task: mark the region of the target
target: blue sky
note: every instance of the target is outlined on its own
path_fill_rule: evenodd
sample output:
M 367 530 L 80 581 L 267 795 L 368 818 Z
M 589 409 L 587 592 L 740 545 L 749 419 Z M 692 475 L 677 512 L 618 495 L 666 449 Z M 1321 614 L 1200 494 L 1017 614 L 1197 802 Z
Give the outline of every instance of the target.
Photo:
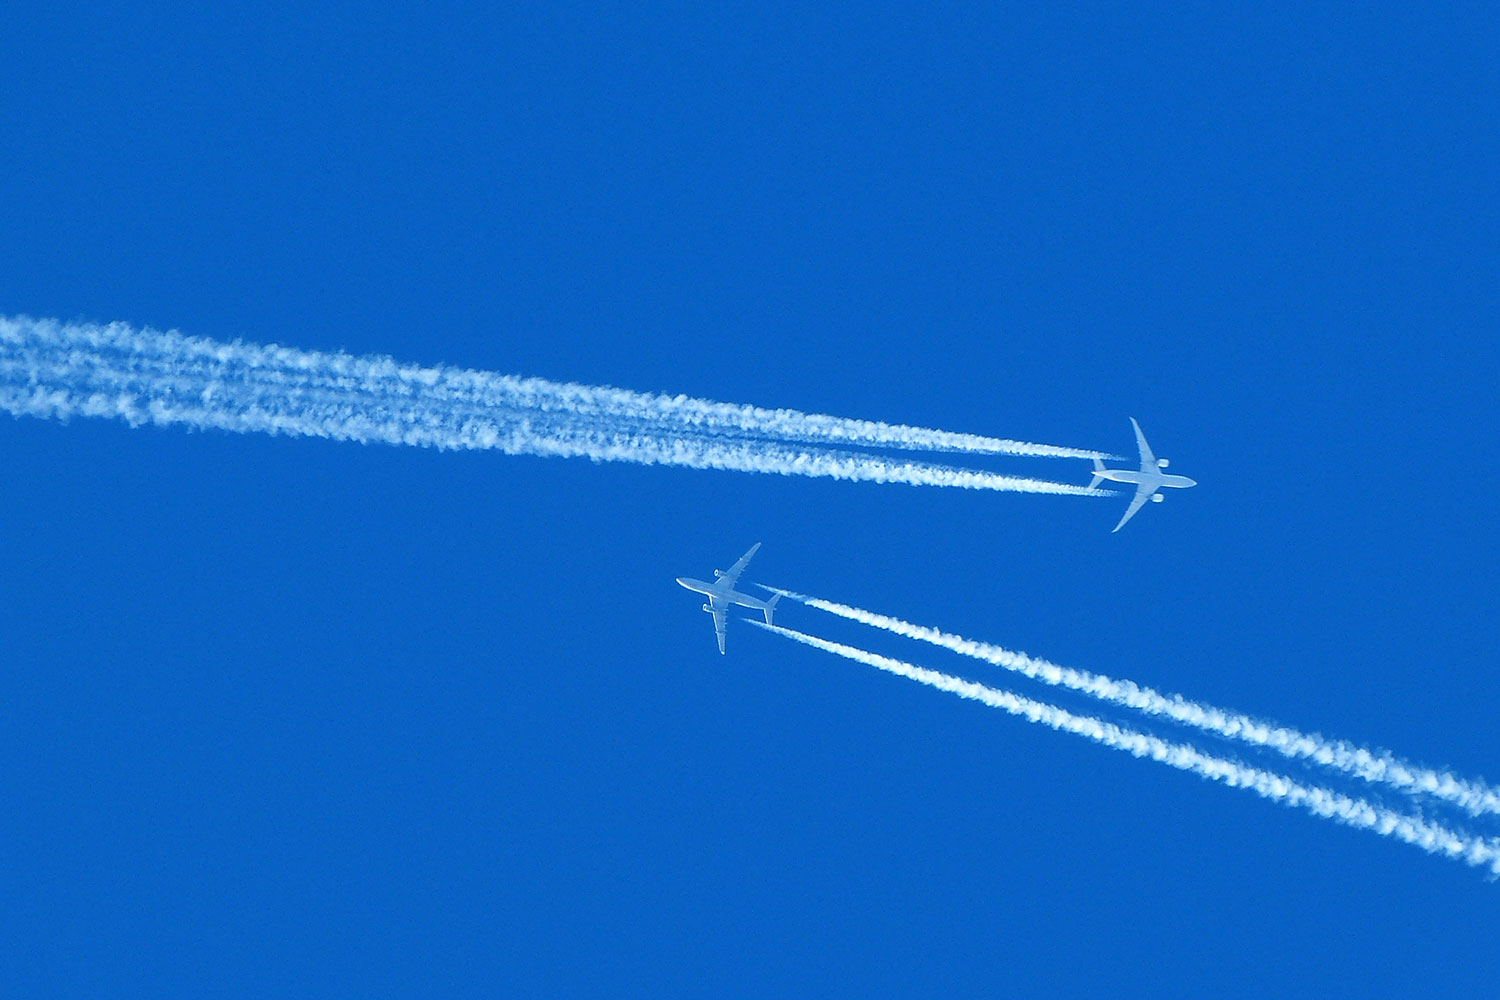
M 701 576 L 763 540 L 749 575 L 1489 777 L 1499 776 L 1495 348 L 1499 60 L 1489 8 L 1454 5 L 1315 13 L 1293 4 L 1220 11 L 881 7 L 556 6 L 489 14 L 458 5 L 368 9 L 322 4 L 223 9 L 120 6 L 13 17 L 3 46 L 0 313 L 108 321 L 723 399 L 1129 452 L 1129 415 L 1198 487 L 1150 508 L 1115 536 L 1116 501 L 934 490 L 34 420 L 0 420 L 5 820 L 0 958 L 17 995 L 961 995 L 1474 995 L 1496 979 L 1497 888 L 1473 870 L 1069 738 L 732 623 L 727 658 L 677 575 Z M 785 624 L 999 683 L 993 671 L 791 607 Z M 1087 480 L 1084 462 L 995 460 L 989 467 Z

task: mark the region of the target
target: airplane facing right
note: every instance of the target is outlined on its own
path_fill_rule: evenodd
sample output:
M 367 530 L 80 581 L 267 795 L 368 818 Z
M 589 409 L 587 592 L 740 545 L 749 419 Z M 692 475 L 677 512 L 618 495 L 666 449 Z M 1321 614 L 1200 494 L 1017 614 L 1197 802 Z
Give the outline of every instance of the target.
M 1140 470 L 1108 469 L 1096 457 L 1090 488 L 1096 487 L 1103 480 L 1132 484 L 1136 485 L 1136 492 L 1123 516 L 1112 532 L 1116 532 L 1139 511 L 1148 499 L 1158 503 L 1165 498 L 1159 491 L 1163 488 L 1187 488 L 1197 485 L 1196 481 L 1184 476 L 1163 473 L 1169 463 L 1167 459 L 1157 459 L 1152 452 L 1137 421 L 1132 416 L 1131 420 L 1140 452 Z

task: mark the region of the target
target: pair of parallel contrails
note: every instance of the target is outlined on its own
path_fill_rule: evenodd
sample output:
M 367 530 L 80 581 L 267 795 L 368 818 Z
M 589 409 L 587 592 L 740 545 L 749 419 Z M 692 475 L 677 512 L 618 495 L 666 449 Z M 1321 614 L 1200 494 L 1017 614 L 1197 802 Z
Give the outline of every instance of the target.
M 1089 486 L 889 455 L 900 451 L 950 455 L 1082 458 L 1102 469 L 1103 452 L 917 427 L 452 368 L 403 364 L 393 359 L 214 340 L 117 324 L 97 325 L 9 316 L 0 320 L 0 408 L 13 414 L 63 419 L 84 416 L 115 418 L 132 423 L 459 449 L 493 449 L 508 453 L 915 485 L 1060 495 L 1104 496 L 1098 474 Z M 1105 470 L 1104 478 L 1140 477 L 1145 472 Z
M 0 411 L 45 418 L 102 417 L 152 425 L 562 457 L 887 483 L 1062 495 L 1113 495 L 1097 488 L 1105 479 L 1136 487 L 1121 525 L 1163 488 L 1194 486 L 1192 479 L 1167 474 L 1135 422 L 1140 469 L 1106 469 L 1102 452 L 893 424 L 451 368 L 402 364 L 392 359 L 213 340 L 116 324 L 102 325 L 0 316 Z M 1040 723 L 1185 770 L 1500 873 L 1500 842 L 1333 791 L 1002 691 L 771 624 L 773 600 L 762 602 L 767 620 L 756 624 L 801 642 L 970 698 Z M 1466 811 L 1473 818 L 1500 812 L 1500 794 L 1483 783 L 1403 762 L 1388 754 L 1291 730 L 1131 684 L 1066 668 L 843 605 L 782 592 L 826 611 L 938 645 L 1126 707 Z M 900 451 L 934 454 L 1080 458 L 1093 462 L 1093 479 L 1087 486 L 891 456 Z

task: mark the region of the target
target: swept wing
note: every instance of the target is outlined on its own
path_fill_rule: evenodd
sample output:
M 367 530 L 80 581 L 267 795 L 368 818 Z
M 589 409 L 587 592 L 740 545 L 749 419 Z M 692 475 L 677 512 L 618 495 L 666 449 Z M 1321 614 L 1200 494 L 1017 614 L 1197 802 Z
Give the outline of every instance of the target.
M 1157 490 L 1156 485 L 1141 484 L 1121 519 L 1111 532 L 1116 532 L 1139 511 L 1144 504 Z
M 726 608 L 716 600 L 711 600 L 711 615 L 713 620 L 719 651 L 721 655 L 725 654 L 727 620 L 726 619 Z
M 762 544 L 757 542 L 738 560 L 726 571 L 721 572 L 715 571 L 718 582 L 727 588 L 732 589 L 741 574 Z
M 1158 471 L 1158 462 L 1146 440 L 1136 419 L 1132 417 L 1131 419 L 1138 445 L 1141 464 L 1141 471 Z

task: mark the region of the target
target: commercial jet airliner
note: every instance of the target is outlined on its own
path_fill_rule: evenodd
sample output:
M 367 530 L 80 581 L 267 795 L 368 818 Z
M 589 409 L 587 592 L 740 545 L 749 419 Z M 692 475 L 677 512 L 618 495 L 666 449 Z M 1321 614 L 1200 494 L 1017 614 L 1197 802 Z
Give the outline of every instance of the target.
M 1136 485 L 1136 492 L 1122 518 L 1112 531 L 1116 532 L 1135 515 L 1148 499 L 1158 503 L 1165 498 L 1159 491 L 1163 488 L 1187 488 L 1197 485 L 1195 480 L 1179 475 L 1170 475 L 1163 472 L 1169 463 L 1167 459 L 1157 459 L 1153 454 L 1136 420 L 1132 416 L 1131 420 L 1138 443 L 1141 467 L 1139 471 L 1107 469 L 1099 459 L 1094 459 L 1094 469 L 1090 487 L 1095 487 L 1103 480 L 1132 484 Z
M 756 542 L 728 571 L 714 570 L 715 582 L 711 583 L 684 577 L 677 578 L 676 582 L 683 587 L 708 597 L 708 602 L 702 606 L 702 610 L 712 615 L 720 654 L 724 654 L 727 622 L 726 612 L 731 606 L 738 605 L 762 611 L 767 624 L 772 624 L 773 610 L 781 595 L 774 595 L 768 601 L 736 591 L 734 587 L 739 577 L 762 543 Z

